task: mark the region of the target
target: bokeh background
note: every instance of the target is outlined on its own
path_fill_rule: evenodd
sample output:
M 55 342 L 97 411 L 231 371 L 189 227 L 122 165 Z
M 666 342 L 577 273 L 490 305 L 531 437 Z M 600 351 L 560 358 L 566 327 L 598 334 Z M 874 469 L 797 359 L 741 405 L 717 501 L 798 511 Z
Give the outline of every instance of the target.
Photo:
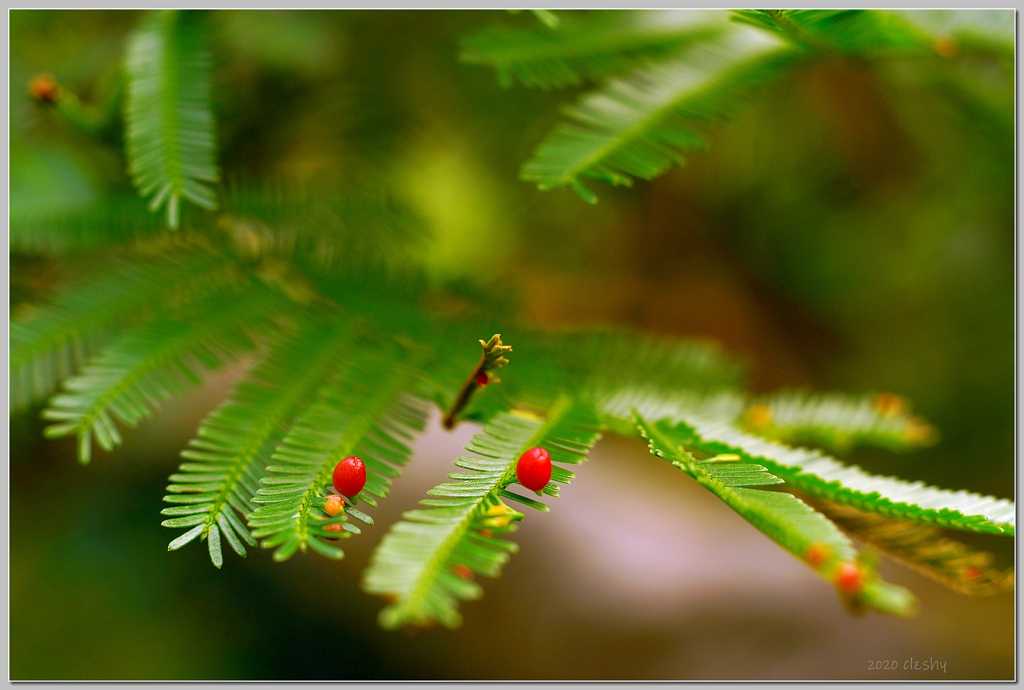
M 208 15 L 216 61 L 216 103 L 222 168 L 228 178 L 314 180 L 341 187 L 377 179 L 406 201 L 432 231 L 420 258 L 435 282 L 503 293 L 528 323 L 552 326 L 618 324 L 663 334 L 711 337 L 748 364 L 753 391 L 806 387 L 904 394 L 943 434 L 939 446 L 903 455 L 858 450 L 847 458 L 872 471 L 1014 498 L 1014 114 L 1012 62 L 971 55 L 865 64 L 836 58 L 800 68 L 759 95 L 681 168 L 627 190 L 598 185 L 600 203 L 589 207 L 568 190 L 543 193 L 517 179 L 519 169 L 575 92 L 500 88 L 492 71 L 458 62 L 458 38 L 491 25 L 537 22 L 528 12 L 217 12 Z M 475 430 L 469 424 L 444 433 L 434 419 L 408 471 L 339 564 L 308 555 L 276 565 L 260 550 L 215 570 L 200 547 L 167 554 L 170 531 L 159 526 L 164 483 L 200 419 L 219 402 L 242 370 L 235 366 L 126 436 L 125 447 L 80 468 L 71 443 L 43 441 L 38 408 L 10 418 L 10 676 L 18 679 L 1010 679 L 1014 673 L 1014 598 L 967 599 L 898 566 L 883 565 L 883 575 L 919 594 L 922 614 L 911 620 L 848 616 L 832 590 L 684 475 L 647 454 L 641 443 L 606 438 L 550 514 L 530 515 L 517 535 L 522 549 L 478 602 L 466 604 L 463 629 L 388 634 L 374 624 L 380 602 L 359 592 L 359 575 L 387 526 L 435 485 Z M 131 190 L 118 140 L 84 135 L 52 109 L 30 100 L 26 86 L 33 75 L 48 71 L 91 108 L 113 97 L 126 38 L 144 14 L 130 11 L 11 11 L 10 16 L 10 196 L 12 212 L 83 207 L 110 190 Z M 11 306 L 44 297 L 68 269 L 43 255 L 11 254 Z M 1010 564 L 1013 540 L 971 538 Z M 944 670 L 903 669 L 908 660 L 945 662 Z M 896 660 L 898 671 L 869 671 L 871 660 Z

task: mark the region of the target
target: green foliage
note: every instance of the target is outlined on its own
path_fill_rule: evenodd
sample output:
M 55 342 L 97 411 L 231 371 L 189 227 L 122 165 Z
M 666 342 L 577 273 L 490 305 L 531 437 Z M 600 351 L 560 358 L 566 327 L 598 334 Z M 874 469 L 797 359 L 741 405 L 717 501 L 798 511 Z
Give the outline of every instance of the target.
M 164 527 L 187 530 L 170 541 L 169 551 L 205 539 L 213 565 L 223 567 L 223 541 L 240 556 L 259 543 L 279 562 L 307 549 L 336 560 L 344 553 L 333 540 L 360 532 L 350 519 L 373 524 L 358 502 L 376 508 L 411 457 L 410 441 L 424 428 L 432 400 L 449 428 L 462 419 L 484 423 L 451 474 L 385 535 L 364 575 L 364 589 L 390 600 L 379 619 L 384 627 L 460 624 L 459 603 L 483 595 L 475 575 L 496 577 L 517 545 L 507 538 L 524 516 L 506 501 L 547 512 L 546 504 L 511 490 L 519 457 L 534 445 L 548 449 L 556 463 L 579 464 L 603 432 L 647 439 L 651 452 L 689 474 L 759 530 L 801 560 L 819 546 L 829 553 L 816 571 L 832 583 L 839 564 L 856 561 L 865 577 L 863 590 L 843 594 L 849 606 L 906 616 L 915 604 L 910 593 L 879 580 L 871 557 L 858 553 L 840 528 L 960 592 L 989 595 L 1012 587 L 1012 575 L 993 568 L 991 558 L 944 536 L 937 528 L 1014 535 L 1014 502 L 871 474 L 801 444 L 841 453 L 861 444 L 902 452 L 933 444 L 938 434 L 899 397 L 781 392 L 753 398 L 744 392 L 744 368 L 710 343 L 594 328 L 569 331 L 534 330 L 519 323 L 500 295 L 430 280 L 416 253 L 428 235 L 414 213 L 374 178 L 360 186 L 310 188 L 261 181 L 228 187 L 220 213 L 182 216 L 183 199 L 211 212 L 217 208 L 212 64 L 199 12 L 170 10 L 152 14 L 131 40 L 127 56 L 126 148 L 132 180 L 153 211 L 165 206 L 172 233 L 162 232 L 136 199 L 109 193 L 80 203 L 23 208 L 12 215 L 12 250 L 49 254 L 93 269 L 89 277 L 62 286 L 47 306 L 18 305 L 11 329 L 12 409 L 23 408 L 63 387 L 44 410 L 47 437 L 77 436 L 80 461 L 90 460 L 94 438 L 105 451 L 122 442 L 118 424 L 134 427 L 166 401 L 200 383 L 205 373 L 246 356 L 246 371 L 226 402 L 205 418 L 167 486 Z M 708 127 L 730 117 L 762 87 L 795 66 L 818 58 L 853 59 L 865 70 L 896 56 L 940 61 L 961 48 L 1006 61 L 1006 35 L 979 24 L 922 23 L 906 14 L 874 11 L 741 10 L 736 12 L 534 13 L 544 26 L 513 30 L 493 28 L 463 41 L 462 61 L 493 66 L 501 83 L 552 88 L 598 81 L 540 146 L 521 174 L 544 190 L 568 185 L 593 202 L 585 178 L 625 185 L 662 174 L 689 149 L 705 145 Z M 362 457 L 369 473 L 364 490 L 335 518 L 324 511 L 334 466 L 349 454 Z M 574 475 L 557 464 L 542 494 L 554 496 Z M 999 119 L 1004 108 L 977 103 L 951 79 L 956 96 Z M 497 334 L 476 349 L 477 337 L 501 330 L 515 346 L 515 358 Z
M 111 333 L 143 315 L 207 295 L 239 280 L 238 269 L 216 254 L 173 247 L 157 259 L 147 258 L 109 267 L 85 283 L 70 286 L 46 307 L 23 309 L 21 317 L 11 322 L 11 349 L 10 360 L 12 409 L 18 409 L 51 393 L 59 381 L 78 370 L 89 355 L 111 338 Z
M 1014 585 L 1014 569 L 1002 570 L 995 568 L 993 554 L 970 547 L 945 535 L 937 528 L 916 523 L 893 519 L 825 501 L 812 501 L 818 509 L 855 538 L 951 589 L 969 596 L 992 596 L 1012 590 Z
M 722 13 L 652 11 L 593 16 L 582 22 L 567 22 L 559 30 L 492 28 L 463 41 L 462 61 L 495 67 L 501 85 L 508 87 L 515 79 L 527 86 L 553 88 L 619 76 L 563 110 L 568 119 L 548 135 L 521 169 L 521 178 L 545 190 L 569 186 L 590 204 L 598 198 L 580 179 L 588 177 L 619 185 L 631 185 L 634 178 L 651 179 L 684 162 L 682 152 L 705 144 L 704 127 L 731 116 L 759 88 L 799 61 L 838 54 L 861 60 L 950 57 L 963 47 L 1005 57 L 1012 48 L 1011 22 L 994 23 L 988 13 L 974 19 L 956 12 L 921 13 L 868 10 L 733 10 L 731 19 L 748 27 L 733 31 L 722 25 Z M 983 105 L 985 98 L 966 82 L 955 86 L 970 102 Z
M 908 403 L 898 396 L 887 394 L 856 396 L 844 394 L 818 394 L 807 392 L 780 392 L 754 400 L 744 412 L 741 424 L 750 433 L 792 445 L 799 444 L 815 445 L 841 453 L 855 446 L 870 445 L 894 451 L 903 451 L 937 443 L 937 432 L 922 418 L 910 415 Z
M 347 535 L 359 530 L 347 522 L 346 514 L 369 524 L 373 521 L 353 505 L 361 500 L 374 507 L 386 495 L 392 479 L 398 476 L 398 468 L 406 463 L 411 452 L 406 444 L 424 425 L 425 409 L 419 402 L 404 394 L 418 372 L 415 362 L 405 361 L 411 354 L 396 346 L 366 343 L 353 347 L 352 361 L 341 363 L 341 370 L 320 390 L 317 400 L 299 416 L 272 457 L 275 463 L 270 465 L 252 502 L 258 506 L 249 519 L 249 524 L 264 549 L 275 547 L 274 560 L 285 561 L 297 550 L 306 551 L 307 546 L 330 558 L 341 559 L 343 551 L 325 540 L 337 535 L 324 530 L 328 524 L 342 523 Z M 339 461 L 353 455 L 363 458 L 368 478 L 364 488 L 343 513 L 331 520 L 323 511 L 326 488 L 330 486 L 332 473 Z M 333 355 L 337 350 L 330 346 L 327 351 Z
M 536 445 L 547 449 L 553 462 L 578 465 L 599 436 L 598 421 L 590 408 L 563 397 L 549 411 L 546 419 L 515 412 L 505 413 L 488 423 L 466 448 L 475 455 L 460 457 L 454 465 L 469 472 L 449 474 L 450 482 L 441 484 L 427 493 L 438 498 L 420 501 L 429 509 L 408 511 L 390 530 L 374 553 L 363 582 L 365 591 L 387 597 L 392 603 L 381 612 L 380 621 L 385 628 L 438 623 L 455 628 L 461 623 L 457 600 L 472 600 L 482 596 L 482 588 L 472 581 L 470 572 L 495 578 L 516 545 L 494 536 L 511 532 L 522 515 L 507 508 L 502 499 L 514 501 L 545 512 L 548 506 L 507 489 L 515 480 L 515 468 L 520 455 Z M 568 484 L 575 475 L 561 467 L 553 466 L 552 480 L 542 492 L 550 496 L 558 496 L 557 483 Z
M 736 455 L 714 455 L 699 460 L 683 446 L 692 439 L 691 431 L 684 425 L 673 426 L 663 422 L 653 425 L 637 417 L 637 423 L 643 437 L 648 440 L 652 454 L 666 460 L 691 476 L 767 536 L 798 558 L 805 558 L 813 545 L 829 555 L 818 571 L 824 578 L 834 577 L 833 570 L 840 562 L 851 561 L 855 555 L 853 544 L 830 520 L 796 497 L 783 491 L 766 490 L 760 487 L 783 484 L 784 480 L 770 473 L 764 466 L 744 460 Z M 881 581 L 874 572 L 869 571 L 862 591 L 856 594 L 857 602 L 897 615 L 910 615 L 917 604 L 909 592 Z
M 84 250 L 146 237 L 161 230 L 160 225 L 147 210 L 144 202 L 134 195 L 123 194 L 104 197 L 82 209 L 64 210 L 37 209 L 33 212 L 18 212 L 16 208 L 12 208 L 10 227 L 10 246 L 12 251 L 50 253 L 60 253 Z
M 695 414 L 686 416 L 690 432 L 687 446 L 711 454 L 737 454 L 746 461 L 761 464 L 795 488 L 810 495 L 891 517 L 956 529 L 1012 535 L 1015 530 L 1015 504 L 1011 501 L 964 491 L 952 491 L 890 477 L 869 474 L 858 467 L 846 465 L 815 450 L 790 447 L 749 435 L 723 419 L 710 419 Z
M 255 547 L 256 540 L 238 518 L 248 518 L 253 509 L 251 501 L 265 472 L 271 454 L 299 412 L 307 407 L 336 368 L 339 350 L 351 344 L 353 334 L 350 326 L 342 322 L 329 329 L 322 321 L 307 318 L 301 321 L 295 333 L 285 333 L 279 336 L 265 359 L 240 382 L 229 399 L 206 418 L 182 455 L 188 461 L 179 466 L 179 473 L 171 476 L 164 501 L 175 505 L 162 511 L 163 515 L 177 516 L 161 523 L 167 527 L 192 526 L 190 530 L 172 541 L 168 550 L 180 548 L 194 539 L 218 530 L 237 554 L 246 557 L 243 541 Z M 219 539 L 209 539 L 211 560 L 219 568 L 223 562 Z M 186 515 L 193 524 L 178 524 Z
M 58 438 L 69 435 L 77 435 L 80 462 L 87 463 L 91 460 L 93 436 L 104 450 L 109 451 L 122 442 L 114 418 L 131 428 L 150 416 L 162 401 L 181 394 L 191 386 L 201 383 L 201 370 L 214 370 L 235 359 L 239 353 L 253 348 L 249 333 L 265 331 L 276 308 L 283 306 L 270 291 L 253 284 L 241 293 L 220 293 L 174 317 L 159 317 L 139 328 L 130 331 L 106 349 L 78 375 L 64 382 L 65 392 L 53 397 L 42 417 L 58 422 L 45 428 L 47 438 Z
M 703 126 L 727 118 L 751 93 L 800 55 L 797 51 L 764 33 L 749 29 L 736 29 L 714 41 L 696 44 L 668 62 L 644 69 L 584 97 L 578 104 L 564 111 L 570 122 L 559 126 L 539 147 L 531 160 L 522 167 L 521 179 L 534 182 L 543 190 L 571 185 L 587 202 L 595 203 L 597 198 L 579 179 L 586 176 L 618 185 L 631 185 L 634 177 L 650 179 L 664 172 L 670 165 L 683 163 L 680 151 L 704 145 Z
M 142 197 L 151 197 L 150 209 L 155 211 L 166 205 L 168 226 L 173 229 L 180 225 L 182 199 L 211 210 L 217 207 L 216 195 L 210 184 L 218 181 L 214 120 L 211 104 L 211 60 L 200 19 L 194 11 L 165 10 L 154 14 L 151 19 L 131 40 L 126 59 L 128 90 L 126 106 L 127 152 L 132 180 Z
M 463 40 L 461 58 L 463 62 L 494 67 L 501 86 L 509 87 L 515 80 L 528 87 L 554 88 L 579 85 L 586 80 L 594 81 L 655 59 L 675 54 L 695 40 L 710 38 L 724 29 L 722 13 L 685 11 L 649 11 L 629 13 L 624 18 L 621 12 L 592 13 L 585 20 L 568 18 L 555 29 L 550 27 L 513 29 L 502 26 L 491 28 Z

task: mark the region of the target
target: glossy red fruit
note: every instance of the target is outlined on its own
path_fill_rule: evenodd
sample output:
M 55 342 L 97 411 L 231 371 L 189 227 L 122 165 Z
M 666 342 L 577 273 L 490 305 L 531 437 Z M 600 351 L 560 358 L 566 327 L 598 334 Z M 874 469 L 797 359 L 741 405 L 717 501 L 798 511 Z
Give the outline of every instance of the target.
M 482 371 L 476 376 L 475 381 L 476 385 L 481 388 L 485 386 L 489 383 L 489 375 L 485 372 Z
M 333 472 L 333 485 L 340 494 L 347 496 L 355 496 L 362 490 L 366 483 L 366 470 L 363 462 L 359 457 L 350 456 L 339 462 Z
M 843 592 L 850 594 L 855 594 L 860 591 L 863 584 L 863 579 L 862 574 L 857 564 L 850 562 L 845 562 L 840 564 L 836 571 L 835 580 L 837 587 Z
M 328 515 L 333 517 L 339 514 L 343 509 L 343 500 L 341 496 L 333 494 L 327 497 L 324 509 L 324 512 Z
M 327 532 L 338 533 L 337 537 L 332 536 L 328 538 L 336 539 L 342 535 L 340 533 L 344 532 L 343 524 L 339 523 L 331 523 L 323 527 L 324 531 Z
M 523 486 L 536 492 L 541 491 L 550 480 L 552 473 L 552 465 L 548 451 L 540 447 L 534 447 L 522 454 L 517 463 L 516 470 L 517 481 Z

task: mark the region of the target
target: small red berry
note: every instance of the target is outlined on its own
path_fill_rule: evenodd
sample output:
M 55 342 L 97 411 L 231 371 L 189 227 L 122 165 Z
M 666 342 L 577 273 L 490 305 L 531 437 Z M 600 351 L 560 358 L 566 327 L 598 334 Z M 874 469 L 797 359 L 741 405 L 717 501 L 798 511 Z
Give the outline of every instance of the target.
M 327 497 L 324 509 L 325 513 L 330 516 L 337 516 L 343 509 L 343 499 L 338 495 L 333 494 Z
M 46 103 L 53 103 L 60 97 L 60 86 L 52 76 L 44 74 L 35 76 L 30 82 L 28 88 L 30 94 L 35 100 Z
M 484 530 L 480 530 L 480 532 L 481 536 L 486 537 L 492 537 L 493 533 L 492 534 L 491 530 L 486 529 L 482 529 Z
M 969 580 L 973 581 L 977 581 L 981 579 L 982 575 L 981 569 L 975 566 L 969 566 L 962 571 L 963 577 Z
M 817 542 L 809 546 L 805 552 L 804 557 L 808 564 L 815 568 L 820 567 L 828 558 L 831 554 L 830 548 L 824 543 Z
M 522 454 L 517 463 L 516 470 L 517 481 L 523 486 L 536 492 L 540 492 L 550 480 L 552 472 L 551 460 L 548 451 L 540 447 L 534 447 Z
M 489 383 L 489 375 L 485 372 L 482 371 L 476 376 L 475 381 L 476 385 L 481 388 L 485 386 Z
M 472 580 L 474 576 L 473 577 L 473 572 L 468 566 L 461 564 L 457 564 L 452 567 L 453 572 L 462 579 L 467 580 Z
M 366 470 L 363 462 L 359 457 L 350 456 L 339 462 L 333 472 L 333 485 L 340 494 L 347 496 L 355 496 L 362 490 L 366 483 Z
M 863 580 L 861 572 L 857 564 L 850 562 L 844 562 L 839 565 L 836 572 L 835 581 L 838 588 L 843 592 L 849 594 L 855 594 L 859 592 L 862 586 Z
M 344 526 L 340 523 L 331 523 L 323 527 L 324 531 L 329 532 L 335 532 L 340 533 L 344 531 Z M 337 538 L 336 536 L 331 538 Z

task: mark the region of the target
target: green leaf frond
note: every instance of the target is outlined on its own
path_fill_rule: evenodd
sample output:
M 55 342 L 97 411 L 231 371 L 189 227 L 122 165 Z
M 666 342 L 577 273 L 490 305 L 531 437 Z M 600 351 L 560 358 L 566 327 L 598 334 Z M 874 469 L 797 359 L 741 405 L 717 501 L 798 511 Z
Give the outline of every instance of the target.
M 130 175 L 141 196 L 150 198 L 150 209 L 155 211 L 166 205 L 168 226 L 179 227 L 183 199 L 209 210 L 217 208 L 216 194 L 211 184 L 220 180 L 216 160 L 215 126 L 211 102 L 212 63 L 199 13 L 194 11 L 162 10 L 155 13 L 131 39 L 126 58 L 128 89 L 126 104 L 127 151 Z
M 114 331 L 140 317 L 194 299 L 198 299 L 243 279 L 237 267 L 218 255 L 202 251 L 171 251 L 159 258 L 123 264 L 115 270 L 103 271 L 90 281 L 69 286 L 47 305 L 22 309 L 19 318 L 11 321 L 10 341 L 11 401 L 12 409 L 19 409 L 50 394 L 62 380 L 79 370 L 93 352 L 110 340 Z
M 744 412 L 739 425 L 748 432 L 770 439 L 793 445 L 815 445 L 838 452 L 845 452 L 854 446 L 869 445 L 900 451 L 935 443 L 938 439 L 937 431 L 921 418 L 909 414 L 909 405 L 902 397 L 886 393 L 862 396 L 833 393 L 819 394 L 804 392 L 781 392 L 752 401 Z
M 318 391 L 335 376 L 340 358 L 354 339 L 354 329 L 345 321 L 331 324 L 319 319 L 301 319 L 296 333 L 284 333 L 275 342 L 264 360 L 237 385 L 229 399 L 206 417 L 182 456 L 186 461 L 171 478 L 164 501 L 174 505 L 163 510 L 162 515 L 175 516 L 163 522 L 164 527 L 191 527 L 170 543 L 169 550 L 178 549 L 197 538 L 207 539 L 212 562 L 219 568 L 223 562 L 219 537 L 223 536 L 238 555 L 247 556 L 242 541 L 256 547 L 255 540 L 239 518 L 247 519 L 253 509 L 250 501 L 257 491 L 272 452 L 296 417 L 315 399 Z
M 927 35 L 936 52 L 950 56 L 962 51 L 974 51 L 1011 59 L 1014 54 L 1015 32 L 1015 17 L 1012 9 L 996 10 L 916 10 L 892 10 L 892 12 Z
M 792 494 L 781 491 L 764 490 L 766 486 L 783 484 L 784 480 L 770 473 L 764 466 L 743 460 L 738 455 L 719 455 L 698 459 L 685 448 L 684 444 L 690 437 L 689 429 L 664 422 L 650 424 L 637 416 L 636 421 L 641 434 L 648 442 L 652 454 L 669 462 L 692 477 L 760 531 L 799 559 L 806 559 L 812 547 L 825 555 L 815 569 L 825 580 L 834 581 L 836 567 L 841 563 L 853 561 L 856 555 L 852 542 L 826 517 Z M 868 568 L 863 595 L 858 591 L 854 604 L 873 605 L 900 602 L 896 608 L 882 608 L 883 612 L 899 615 L 910 615 L 914 610 L 915 603 L 912 595 L 904 590 L 902 596 L 893 598 L 894 586 L 879 582 L 874 571 Z M 887 590 L 889 596 L 879 597 L 874 594 L 879 589 Z
M 727 28 L 721 12 L 680 10 L 589 12 L 585 20 L 567 18 L 558 29 L 493 27 L 462 41 L 461 61 L 493 67 L 502 86 L 509 87 L 515 80 L 528 87 L 555 88 L 579 84 L 617 74 L 643 63 L 676 54 L 694 40 L 710 38 Z
M 1013 501 L 981 495 L 963 490 L 955 491 L 932 487 L 920 481 L 911 482 L 896 478 L 871 474 L 856 466 L 844 464 L 816 450 L 791 447 L 745 433 L 726 418 L 713 419 L 697 412 L 687 415 L 685 421 L 691 435 L 686 442 L 687 447 L 709 454 L 737 454 L 747 461 L 763 465 L 794 488 L 809 495 L 885 516 L 954 529 L 1012 535 L 1015 531 L 1015 505 Z
M 560 25 L 561 21 L 558 15 L 555 14 L 554 11 L 543 9 L 530 9 L 531 14 L 539 21 L 549 28 L 556 28 Z M 506 11 L 510 14 L 516 14 L 520 12 L 520 9 L 507 9 Z
M 869 57 L 905 53 L 918 53 L 931 45 L 924 33 L 917 29 L 896 13 L 876 10 L 734 10 L 734 16 L 737 21 L 753 25 L 776 33 L 811 49 L 835 51 Z
M 285 300 L 268 290 L 251 285 L 240 291 L 223 291 L 172 316 L 161 316 L 127 333 L 92 360 L 81 373 L 64 382 L 65 391 L 52 397 L 42 417 L 55 422 L 43 431 L 49 439 L 76 435 L 80 462 L 88 463 L 91 457 L 93 436 L 104 450 L 109 451 L 121 443 L 121 436 L 114 422 L 115 418 L 130 428 L 150 416 L 160 403 L 201 383 L 202 371 L 216 369 L 235 359 L 238 353 L 253 348 L 250 334 L 268 330 L 271 317 L 284 311 Z
M 990 596 L 1012 591 L 1014 587 L 1014 569 L 1002 570 L 995 567 L 993 554 L 972 548 L 947 536 L 939 528 L 900 520 L 896 520 L 825 501 L 811 499 L 812 504 L 855 538 L 928 577 L 962 594 L 981 597 Z
M 481 374 L 490 384 L 499 383 L 500 379 L 492 373 L 507 364 L 509 360 L 504 356 L 512 351 L 512 347 L 502 343 L 500 334 L 495 334 L 487 341 L 479 340 L 483 352 L 475 367 L 470 370 L 459 391 L 454 402 L 442 419 L 442 425 L 447 429 L 453 428 L 456 417 L 461 411 L 474 393 L 483 387 L 476 381 Z
M 342 193 L 310 188 L 297 183 L 266 185 L 234 183 L 225 191 L 224 212 L 218 218 L 217 227 L 226 234 L 240 255 L 253 259 L 275 256 L 302 260 L 321 270 L 382 261 L 403 261 L 429 237 L 428 227 L 393 196 L 379 188 L 358 189 Z
M 336 376 L 321 389 L 316 400 L 296 420 L 273 455 L 274 464 L 270 465 L 252 502 L 258 506 L 249 517 L 249 526 L 264 548 L 276 548 L 272 558 L 277 561 L 287 560 L 298 550 L 305 552 L 308 547 L 330 558 L 341 559 L 344 552 L 328 540 L 360 531 L 346 520 L 350 516 L 371 525 L 373 520 L 353 506 L 360 500 L 374 507 L 388 492 L 391 481 L 410 457 L 409 440 L 425 426 L 427 407 L 406 392 L 420 374 L 416 358 L 397 345 L 364 342 L 348 346 L 349 359 Z M 322 510 L 335 466 L 345 457 L 359 455 L 368 472 L 365 488 L 333 519 Z M 345 532 L 329 532 L 327 525 L 342 524 Z
M 389 630 L 405 625 L 426 626 L 438 622 L 451 628 L 461 624 L 457 601 L 480 598 L 483 589 L 472 580 L 474 573 L 494 578 L 517 547 L 514 543 L 496 536 L 512 532 L 523 515 L 509 508 L 501 499 L 515 501 L 546 512 L 548 506 L 507 489 L 516 479 L 516 462 L 525 451 L 538 445 L 548 450 L 554 463 L 580 464 L 599 436 L 598 419 L 590 407 L 561 398 L 544 418 L 515 411 L 496 416 L 466 448 L 474 454 L 460 457 L 454 465 L 469 472 L 449 474 L 451 480 L 427 492 L 435 498 L 420 501 L 426 508 L 409 511 L 392 527 L 374 553 L 362 585 L 367 592 L 385 596 L 391 603 L 380 612 L 380 623 Z M 567 484 L 575 475 L 561 467 L 553 466 L 552 480 L 542 492 L 550 496 L 558 496 L 557 484 Z
M 677 57 L 651 67 L 643 68 L 586 96 L 564 112 L 570 121 L 561 125 L 549 135 L 522 169 L 520 179 L 535 182 L 542 191 L 571 185 L 588 203 L 597 202 L 594 194 L 579 179 L 589 177 L 619 185 L 632 185 L 633 178 L 652 179 L 683 159 L 680 151 L 705 145 L 701 129 L 730 115 L 757 90 L 803 53 L 769 33 L 746 27 L 737 27 L 717 40 L 695 43 Z
M 84 208 L 60 213 L 51 212 L 47 209 L 36 209 L 30 212 L 22 211 L 12 207 L 10 218 L 10 251 L 58 253 L 91 249 L 114 244 L 122 244 L 139 237 L 158 232 L 164 228 L 146 209 L 145 202 L 135 195 L 121 194 L 104 197 Z
M 742 366 L 722 353 L 717 344 L 699 340 L 677 340 L 619 330 L 595 330 L 571 331 L 526 331 L 514 336 L 516 360 L 502 371 L 502 385 L 485 388 L 469 405 L 467 414 L 483 419 L 523 403 L 541 410 L 549 407 L 559 395 L 567 392 L 596 406 L 607 426 L 626 435 L 635 435 L 632 407 L 654 412 L 649 406 L 663 405 L 674 411 L 686 402 L 702 401 L 710 394 L 733 390 L 742 383 L 746 373 Z M 739 398 L 730 408 L 738 410 Z

